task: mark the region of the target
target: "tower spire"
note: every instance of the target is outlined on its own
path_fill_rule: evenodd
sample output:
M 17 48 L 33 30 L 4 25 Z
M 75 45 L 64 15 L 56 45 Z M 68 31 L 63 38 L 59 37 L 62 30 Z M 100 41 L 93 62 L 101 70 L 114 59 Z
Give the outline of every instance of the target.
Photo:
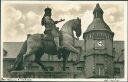
M 97 3 L 95 8 L 93 12 L 94 18 L 103 18 L 103 13 L 104 13 L 99 4 L 100 3 Z

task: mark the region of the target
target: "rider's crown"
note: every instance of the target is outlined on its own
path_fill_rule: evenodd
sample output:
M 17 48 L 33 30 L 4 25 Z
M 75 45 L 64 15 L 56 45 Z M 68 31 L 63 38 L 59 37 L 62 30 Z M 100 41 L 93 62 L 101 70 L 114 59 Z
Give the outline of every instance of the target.
M 46 9 L 45 7 L 45 12 L 51 12 L 52 9 L 48 7 Z

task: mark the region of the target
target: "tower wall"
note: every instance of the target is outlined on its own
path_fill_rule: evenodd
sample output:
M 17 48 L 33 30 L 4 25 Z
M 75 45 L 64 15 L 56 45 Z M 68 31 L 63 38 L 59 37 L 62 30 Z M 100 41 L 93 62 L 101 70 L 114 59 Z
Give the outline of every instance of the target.
M 86 35 L 85 36 L 87 37 L 84 37 L 85 43 L 85 53 L 86 51 L 85 60 L 85 67 L 86 77 L 90 78 L 93 77 L 113 77 L 113 56 L 114 58 L 112 50 L 113 48 L 113 39 L 112 39 L 110 34 L 110 37 L 108 32 L 108 34 L 101 31 L 98 32 L 95 32 L 94 33 L 92 32 Z M 98 41 L 103 40 L 104 42 L 104 47 L 100 49 L 101 48 L 97 49 L 96 50 L 96 45 L 95 45 L 97 40 L 100 40 Z M 95 33 L 97 33 L 97 37 L 98 36 L 99 36 L 98 33 L 102 33 L 104 35 L 108 35 L 103 37 L 105 38 L 100 37 L 95 38 L 94 35 L 96 35 Z M 88 37 L 89 35 L 90 37 L 90 38 Z M 101 72 L 98 71 L 101 70 Z
M 94 16 L 94 18 L 92 22 L 88 27 L 84 34 L 83 33 L 83 37 L 85 41 L 84 44 L 85 42 L 85 67 L 86 77 L 89 78 L 101 78 L 105 77 L 112 78 L 114 73 L 113 68 L 113 57 L 114 59 L 113 50 L 113 38 L 114 34 L 106 23 L 104 22 L 103 17 L 103 11 L 100 7 L 98 3 L 96 6 L 96 7 L 93 12 Z

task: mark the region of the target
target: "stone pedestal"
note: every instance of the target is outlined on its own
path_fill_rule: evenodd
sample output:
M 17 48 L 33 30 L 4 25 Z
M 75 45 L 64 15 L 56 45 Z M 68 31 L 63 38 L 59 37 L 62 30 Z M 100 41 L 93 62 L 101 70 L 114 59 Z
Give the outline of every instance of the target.
M 12 71 L 11 73 L 11 77 L 14 78 L 81 78 L 79 77 L 84 78 L 80 76 L 81 74 L 81 72 L 76 73 L 74 72 L 67 72 L 65 71 L 61 72 L 47 71 L 49 72 L 43 71 Z

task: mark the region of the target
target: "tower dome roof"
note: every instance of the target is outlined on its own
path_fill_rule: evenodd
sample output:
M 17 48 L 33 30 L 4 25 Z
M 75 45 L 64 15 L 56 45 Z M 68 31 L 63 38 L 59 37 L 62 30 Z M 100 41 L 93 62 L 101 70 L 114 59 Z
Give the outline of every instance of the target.
M 106 30 L 107 31 L 112 32 L 110 28 L 105 22 L 103 19 L 103 13 L 104 13 L 102 9 L 101 9 L 99 4 L 97 4 L 93 12 L 94 18 L 91 24 L 90 24 L 85 32 L 85 33 L 90 31 L 97 30 Z

